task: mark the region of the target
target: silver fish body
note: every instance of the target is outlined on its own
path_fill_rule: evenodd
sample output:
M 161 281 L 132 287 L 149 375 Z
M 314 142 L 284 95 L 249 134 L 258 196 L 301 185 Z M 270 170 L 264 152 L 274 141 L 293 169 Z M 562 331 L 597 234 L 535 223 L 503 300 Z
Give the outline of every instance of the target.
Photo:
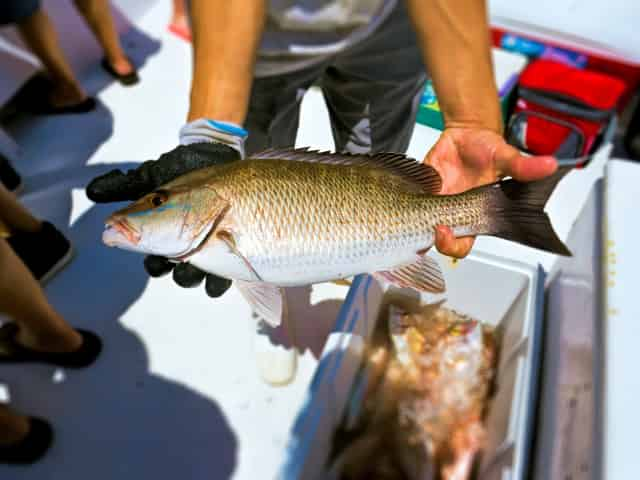
M 461 198 L 426 194 L 422 192 L 406 190 L 403 185 L 391 182 L 383 176 L 373 176 L 368 168 L 313 164 L 308 165 L 301 171 L 295 163 L 287 160 L 248 160 L 243 168 L 256 174 L 252 181 L 233 186 L 228 184 L 219 187 L 220 194 L 235 200 L 220 228 L 232 231 L 237 249 L 253 268 L 249 268 L 223 241 L 213 238 L 200 250 L 188 259 L 191 263 L 206 271 L 228 278 L 250 281 L 259 280 L 281 286 L 295 286 L 349 277 L 366 272 L 386 271 L 415 261 L 418 253 L 426 251 L 433 245 L 435 225 L 452 225 L 457 236 L 484 233 L 488 227 L 488 220 L 483 205 L 487 193 L 478 192 Z M 276 180 L 264 174 L 264 170 L 278 170 Z M 322 174 L 327 177 L 318 182 Z
M 111 216 L 103 238 L 105 243 L 123 248 L 170 257 L 178 261 L 187 261 L 207 272 L 235 280 L 249 301 L 273 317 L 282 313 L 281 287 L 311 284 L 369 273 L 399 286 L 428 291 L 444 291 L 444 279 L 435 261 L 425 254 L 433 244 L 436 225 L 449 225 L 456 236 L 489 234 L 561 254 L 569 252 L 554 233 L 543 207 L 558 182 L 566 172 L 562 171 L 543 181 L 525 184 L 507 180 L 454 195 L 438 195 L 442 181 L 434 169 L 397 154 L 357 155 L 319 153 L 290 149 L 266 151 L 247 160 L 198 170 L 177 179 Z

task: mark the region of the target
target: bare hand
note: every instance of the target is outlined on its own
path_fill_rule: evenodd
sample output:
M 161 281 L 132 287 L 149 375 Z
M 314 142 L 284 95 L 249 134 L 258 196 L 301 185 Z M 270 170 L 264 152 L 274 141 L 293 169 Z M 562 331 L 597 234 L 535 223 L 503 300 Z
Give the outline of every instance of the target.
M 553 156 L 524 156 L 514 147 L 506 143 L 502 136 L 492 130 L 479 128 L 454 127 L 445 129 L 437 142 L 425 157 L 424 162 L 434 167 L 441 175 L 443 182 L 440 194 L 453 194 L 462 192 L 481 185 L 492 183 L 503 177 L 508 176 L 520 181 L 535 181 L 553 174 L 557 168 L 557 162 Z M 445 255 L 457 258 L 466 257 L 473 246 L 474 237 L 455 238 L 451 229 L 445 226 L 437 226 L 435 247 Z

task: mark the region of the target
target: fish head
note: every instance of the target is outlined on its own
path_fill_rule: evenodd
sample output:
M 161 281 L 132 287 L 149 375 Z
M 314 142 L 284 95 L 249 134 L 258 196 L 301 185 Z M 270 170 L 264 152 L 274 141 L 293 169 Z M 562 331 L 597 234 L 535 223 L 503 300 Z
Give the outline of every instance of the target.
M 161 188 L 143 197 L 124 208 L 114 213 L 108 218 L 102 238 L 106 245 L 141 253 L 157 255 L 177 259 L 183 258 L 199 248 L 207 239 L 215 224 L 224 214 L 228 205 L 212 188 L 181 188 Z

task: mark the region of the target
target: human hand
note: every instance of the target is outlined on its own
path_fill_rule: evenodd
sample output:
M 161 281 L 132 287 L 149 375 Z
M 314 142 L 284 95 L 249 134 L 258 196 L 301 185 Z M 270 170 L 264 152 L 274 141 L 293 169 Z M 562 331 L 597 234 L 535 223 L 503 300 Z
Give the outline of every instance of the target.
M 170 151 L 161 155 L 158 160 L 144 162 L 140 167 L 126 172 L 116 169 L 92 180 L 86 189 L 87 197 L 97 203 L 103 203 L 136 200 L 175 178 L 194 170 L 238 160 L 242 158 L 244 137 L 240 128 L 231 126 L 229 131 L 219 132 L 220 126 L 226 126 L 215 122 L 216 128 L 210 128 L 207 120 L 199 120 L 186 125 L 181 131 L 181 145 Z M 173 279 L 180 286 L 186 288 L 197 287 L 206 277 L 205 290 L 210 297 L 219 297 L 232 285 L 230 280 L 206 273 L 188 263 L 175 263 L 163 257 L 150 255 L 145 258 L 144 265 L 148 274 L 153 277 L 164 276 L 173 270 Z
M 439 139 L 425 157 L 424 162 L 434 167 L 442 177 L 442 185 L 441 194 L 453 194 L 462 192 L 481 185 L 492 183 L 503 177 L 508 176 L 523 182 L 539 180 L 553 174 L 557 168 L 557 162 L 553 156 L 524 156 L 514 147 L 508 144 L 501 135 L 490 129 L 467 127 L 445 128 Z M 466 257 L 473 246 L 474 237 L 455 238 L 451 229 L 445 226 L 437 226 L 435 246 L 443 254 L 457 258 Z

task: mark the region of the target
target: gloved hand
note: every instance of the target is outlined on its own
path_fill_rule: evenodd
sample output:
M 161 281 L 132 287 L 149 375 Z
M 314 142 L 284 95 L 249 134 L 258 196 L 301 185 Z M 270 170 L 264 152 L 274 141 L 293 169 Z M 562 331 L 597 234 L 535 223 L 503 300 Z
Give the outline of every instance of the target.
M 244 155 L 244 141 L 247 135 L 246 131 L 236 125 L 203 119 L 199 119 L 185 125 L 180 132 L 180 145 L 174 149 L 161 155 L 158 160 L 144 162 L 140 167 L 126 172 L 116 169 L 92 180 L 86 188 L 87 197 L 97 203 L 103 203 L 136 200 L 175 178 L 196 169 L 240 160 Z M 230 280 L 206 273 L 188 263 L 174 263 L 163 257 L 150 255 L 145 258 L 144 266 L 150 276 L 157 277 L 165 275 L 172 271 L 174 280 L 180 287 L 189 288 L 198 286 L 206 276 L 205 290 L 210 297 L 218 297 L 225 293 L 231 285 Z

